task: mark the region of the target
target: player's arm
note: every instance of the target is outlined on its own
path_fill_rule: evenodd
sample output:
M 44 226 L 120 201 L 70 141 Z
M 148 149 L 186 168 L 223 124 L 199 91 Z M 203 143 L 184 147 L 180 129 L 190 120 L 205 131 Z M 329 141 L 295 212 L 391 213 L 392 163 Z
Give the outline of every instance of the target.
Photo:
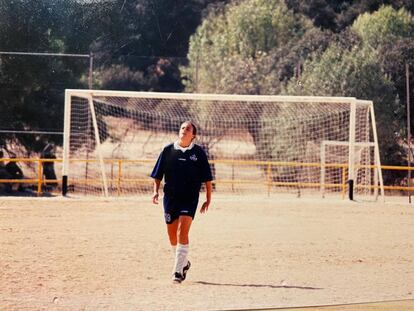
M 165 149 L 164 149 L 159 156 L 151 175 L 154 181 L 153 184 L 153 190 L 152 201 L 154 204 L 158 204 L 159 191 L 161 180 L 163 179 L 164 171 L 164 157 Z
M 206 200 L 203 204 L 200 211 L 202 213 L 208 212 L 207 211 L 211 202 L 212 186 L 212 181 L 208 181 L 205 183 L 206 187 Z
M 158 204 L 159 191 L 161 180 L 154 178 L 153 188 L 153 192 L 152 201 L 154 204 Z

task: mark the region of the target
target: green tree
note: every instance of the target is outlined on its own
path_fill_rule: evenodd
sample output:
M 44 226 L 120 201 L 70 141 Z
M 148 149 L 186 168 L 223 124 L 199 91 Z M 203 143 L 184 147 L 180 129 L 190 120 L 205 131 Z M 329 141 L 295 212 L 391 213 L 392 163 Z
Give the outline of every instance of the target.
M 405 65 L 407 64 L 414 65 L 414 18 L 407 10 L 403 8 L 396 10 L 389 6 L 383 6 L 378 11 L 371 14 L 364 14 L 359 17 L 351 27 L 362 39 L 364 49 L 376 56 L 381 67 L 384 72 L 392 81 L 396 89 L 400 103 L 399 112 L 396 117 L 399 123 L 402 125 L 406 124 L 405 104 L 406 100 Z M 402 126 L 398 132 L 400 137 L 405 137 L 405 126 Z M 410 94 L 413 96 L 414 92 Z
M 267 57 L 269 53 L 301 38 L 311 26 L 309 21 L 295 14 L 287 8 L 283 1 L 275 0 L 268 1 L 262 0 L 250 0 L 230 4 L 223 10 L 212 11 L 190 39 L 190 47 L 188 55 L 190 65 L 183 71 L 187 81 L 187 90 L 192 91 L 205 92 L 228 93 L 240 92 L 250 94 L 260 93 L 260 86 L 266 74 Z M 235 90 L 231 88 L 235 85 L 232 76 L 236 76 L 239 88 Z
M 288 7 L 298 13 L 305 15 L 312 20 L 315 26 L 334 31 L 340 33 L 353 23 L 358 16 L 364 13 L 371 13 L 376 11 L 383 5 L 389 5 L 396 9 L 404 8 L 414 14 L 414 2 L 410 0 L 363 0 L 359 1 L 345 0 L 310 0 L 306 1 L 294 0 L 286 0 Z
M 403 38 L 412 38 L 414 34 L 414 18 L 408 11 L 403 8 L 397 11 L 390 6 L 383 6 L 373 14 L 365 13 L 359 16 L 352 26 L 352 29 L 361 37 L 364 44 L 374 49 L 375 49 L 386 44 L 392 44 Z
M 188 39 L 200 22 L 204 9 L 210 5 L 220 5 L 228 0 L 190 0 L 186 1 L 148 0 L 78 0 L 74 1 L 60 0 L 31 1 L 27 0 L 0 0 L 0 51 L 10 51 L 71 53 L 86 53 L 92 50 L 95 54 L 95 87 L 138 90 L 179 91 L 183 88 L 178 66 L 186 60 L 179 58 L 177 63 L 173 57 L 186 55 L 188 48 Z M 2 56 L 0 60 L 0 119 L 2 129 L 23 130 L 21 129 L 63 131 L 63 96 L 65 88 L 86 88 L 88 61 L 56 58 Z M 56 136 L 47 137 L 19 136 L 18 139 L 30 149 L 37 150 L 43 147 L 44 140 L 55 140 L 58 144 L 61 139 Z M 14 139 L 15 135 L 1 135 L 0 145 L 4 146 L 7 140 Z
M 404 9 L 396 10 L 389 6 L 383 6 L 378 11 L 361 15 L 351 27 L 351 32 L 355 32 L 360 39 L 352 44 L 347 44 L 340 46 L 336 43 L 332 44 L 328 49 L 321 54 L 316 54 L 305 62 L 301 77 L 292 79 L 285 90 L 287 94 L 319 95 L 332 96 L 351 96 L 363 99 L 373 100 L 376 114 L 382 162 L 386 164 L 402 164 L 406 160 L 400 144 L 405 134 L 403 127 L 406 118 L 405 109 L 405 82 L 404 69 L 406 63 L 414 64 L 413 53 L 414 49 L 413 40 L 413 19 L 410 13 Z M 399 178 L 395 174 L 384 176 L 390 179 Z
M 398 116 L 400 112 L 399 102 L 394 84 L 384 73 L 378 60 L 378 55 L 358 47 L 347 51 L 335 44 L 330 47 L 319 57 L 305 64 L 303 73 L 300 79 L 292 79 L 286 89 L 286 94 L 320 95 L 318 96 L 347 96 L 370 100 L 374 101 L 374 107 L 376 116 L 378 135 L 380 146 L 382 162 L 385 164 L 400 164 L 402 159 L 398 157 L 401 153 L 401 149 L 397 143 L 396 136 L 400 129 L 400 125 Z
M 95 13 L 88 17 L 85 23 L 89 25 L 92 32 L 96 34 L 91 42 L 91 48 L 94 52 L 101 76 L 108 76 L 112 71 L 114 65 L 125 67 L 122 72 L 130 71 L 130 76 L 140 75 L 147 80 L 138 90 L 167 91 L 182 91 L 183 87 L 178 67 L 184 63 L 188 48 L 189 37 L 200 23 L 204 9 L 210 5 L 218 5 L 228 0 L 182 0 L 178 1 L 160 0 L 155 1 L 151 0 L 116 0 L 114 1 L 98 1 L 91 3 L 85 3 L 84 6 Z M 138 84 L 122 79 L 115 83 L 121 89 L 133 89 Z M 157 70 L 161 65 L 164 69 L 161 76 Z M 103 81 L 97 81 L 103 85 L 106 85 Z
M 88 65 L 73 59 L 52 58 L 28 56 L 18 56 L 2 55 L 0 63 L 0 103 L 1 127 L 5 129 L 23 130 L 27 129 L 38 130 L 61 131 L 63 127 L 63 98 L 64 88 L 71 87 L 80 87 L 79 77 Z M 0 50 L 4 51 L 51 52 L 67 52 L 64 40 L 66 33 L 65 26 L 69 21 L 68 15 L 71 11 L 72 4 L 62 0 L 54 1 L 50 0 L 41 2 L 24 0 L 18 1 L 12 1 L 0 0 Z M 57 136 L 46 137 L 42 136 L 37 137 L 13 134 L 0 136 L 0 145 L 4 146 L 9 139 L 16 139 L 30 149 L 37 151 L 44 146 L 43 140 L 55 140 L 60 143 L 61 137 Z

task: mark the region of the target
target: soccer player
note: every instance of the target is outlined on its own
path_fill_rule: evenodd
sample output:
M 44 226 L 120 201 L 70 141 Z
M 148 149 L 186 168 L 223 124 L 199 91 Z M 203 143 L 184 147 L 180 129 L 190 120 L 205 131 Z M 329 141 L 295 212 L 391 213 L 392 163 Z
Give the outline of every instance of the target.
M 212 176 L 210 166 L 206 154 L 202 148 L 194 143 L 197 131 L 195 126 L 191 121 L 187 121 L 181 124 L 179 131 L 178 140 L 174 143 L 167 145 L 160 154 L 151 175 L 154 180 L 154 192 L 152 198 L 153 204 L 158 204 L 159 190 L 161 181 L 164 176 L 164 195 L 163 200 L 165 221 L 167 225 L 169 240 L 175 255 L 175 259 L 173 273 L 173 282 L 180 283 L 186 278 L 186 274 L 191 265 L 187 258 L 189 250 L 189 231 L 196 212 L 199 198 L 199 194 L 202 183 L 206 183 L 206 200 L 202 205 L 200 210 L 201 214 L 207 212 L 211 201 L 212 185 Z

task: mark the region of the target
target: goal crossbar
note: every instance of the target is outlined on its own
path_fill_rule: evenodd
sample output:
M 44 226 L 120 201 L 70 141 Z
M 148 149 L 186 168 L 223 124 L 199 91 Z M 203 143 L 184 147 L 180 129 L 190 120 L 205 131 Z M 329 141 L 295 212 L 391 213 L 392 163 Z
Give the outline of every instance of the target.
M 356 101 L 362 105 L 370 105 L 371 102 L 366 100 L 360 100 L 353 97 L 332 97 L 310 96 L 290 96 L 268 95 L 243 95 L 221 94 L 208 94 L 186 93 L 147 92 L 123 91 L 97 90 L 83 90 L 67 89 L 66 93 L 72 96 L 84 98 L 88 98 L 88 96 L 97 97 L 109 97 L 113 96 L 127 98 L 167 99 L 189 100 L 188 99 L 204 101 L 234 101 L 257 102 L 281 102 L 324 103 L 346 103 L 350 104 Z

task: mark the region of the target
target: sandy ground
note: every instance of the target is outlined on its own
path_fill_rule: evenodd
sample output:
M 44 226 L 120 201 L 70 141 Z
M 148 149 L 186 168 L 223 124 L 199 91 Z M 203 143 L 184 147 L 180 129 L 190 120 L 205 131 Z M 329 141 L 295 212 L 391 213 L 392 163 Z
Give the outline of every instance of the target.
M 207 215 L 197 215 L 191 231 L 190 257 L 192 266 L 184 283 L 175 286 L 170 280 L 173 257 L 168 244 L 161 206 L 150 205 L 149 198 L 134 200 L 87 200 L 52 198 L 27 199 L 1 198 L 0 206 L 0 310 L 224 310 L 351 303 L 414 298 L 414 207 L 407 204 L 395 203 L 369 203 L 324 199 L 301 199 L 275 195 L 268 198 L 217 196 Z

